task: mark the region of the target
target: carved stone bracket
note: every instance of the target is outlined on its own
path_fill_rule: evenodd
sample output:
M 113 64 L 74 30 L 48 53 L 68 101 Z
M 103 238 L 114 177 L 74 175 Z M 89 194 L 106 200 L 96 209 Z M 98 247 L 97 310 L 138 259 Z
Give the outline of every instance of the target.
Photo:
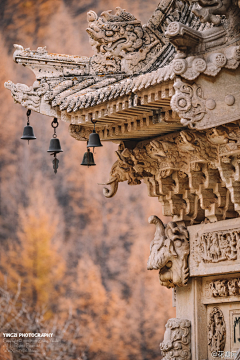
M 138 185 L 143 180 L 148 188 L 149 196 L 157 197 L 163 206 L 163 213 L 167 216 L 173 216 L 173 221 L 184 221 L 188 224 L 196 224 L 201 222 L 206 218 L 212 222 L 237 217 L 240 212 L 240 198 L 239 194 L 240 172 L 240 130 L 238 124 L 231 124 L 204 131 L 183 131 L 143 141 L 133 144 L 121 142 L 117 153 L 118 159 L 112 167 L 110 178 L 107 184 L 111 186 L 110 190 L 104 188 L 104 196 L 113 197 L 117 191 L 119 182 L 126 181 L 131 185 Z
M 150 224 L 155 224 L 156 228 L 155 236 L 150 246 L 150 255 L 148 260 L 147 269 L 150 270 L 159 270 L 159 278 L 160 284 L 169 288 L 177 286 L 181 287 L 186 286 L 189 276 L 188 258 L 190 249 L 187 228 L 183 226 L 179 226 L 173 222 L 169 222 L 166 227 L 165 227 L 160 219 L 156 216 L 151 216 L 148 220 Z
M 169 319 L 166 325 L 166 330 L 164 335 L 164 339 L 162 343 L 160 343 L 160 349 L 163 355 L 163 360 L 173 360 L 171 359 L 180 360 L 191 360 L 191 328 L 190 330 L 191 325 L 190 321 L 186 319 L 173 318 Z

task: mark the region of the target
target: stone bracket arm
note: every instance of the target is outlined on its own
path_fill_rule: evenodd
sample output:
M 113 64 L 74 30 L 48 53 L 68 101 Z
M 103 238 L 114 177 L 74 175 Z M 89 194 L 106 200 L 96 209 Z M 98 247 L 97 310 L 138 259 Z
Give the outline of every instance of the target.
M 194 50 L 203 38 L 202 32 L 200 32 L 189 27 L 179 22 L 173 22 L 168 25 L 167 30 L 165 33 L 166 36 L 169 40 L 176 48 L 179 54 L 178 53 L 177 58 L 181 52 L 181 57 L 186 57 L 187 52 L 188 53 L 192 53 L 195 51 Z
M 240 199 L 239 194 L 240 172 L 240 132 L 238 123 L 223 126 L 203 131 L 190 130 L 178 132 L 147 140 L 137 142 L 129 148 L 127 143 L 121 143 L 117 152 L 118 159 L 113 165 L 108 183 L 111 187 L 110 191 L 104 190 L 104 195 L 108 197 L 114 196 L 119 182 L 128 181 L 129 186 L 140 184 L 142 180 L 147 185 L 149 196 L 158 198 L 163 207 L 163 215 L 168 216 L 173 216 L 173 221 L 184 221 L 187 225 L 199 223 L 207 219 L 211 222 L 237 217 L 240 212 Z

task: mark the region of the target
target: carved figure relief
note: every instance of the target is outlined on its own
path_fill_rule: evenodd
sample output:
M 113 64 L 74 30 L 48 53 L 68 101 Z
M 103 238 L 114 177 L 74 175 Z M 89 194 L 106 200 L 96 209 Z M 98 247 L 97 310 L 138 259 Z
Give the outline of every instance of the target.
M 196 253 L 194 257 L 198 264 L 201 260 L 205 263 L 217 263 L 222 261 L 233 260 L 237 260 L 238 247 L 240 236 L 240 229 L 235 229 L 230 231 L 226 230 L 227 231 L 216 231 L 212 232 L 204 233 L 200 236 L 196 236 L 194 250 Z M 222 282 L 218 283 L 218 287 L 222 287 Z
M 222 312 L 219 308 L 216 307 L 215 306 L 210 314 L 208 328 L 208 344 L 209 350 L 211 353 L 221 351 L 223 351 L 225 347 L 226 337 L 226 326 L 223 313 Z
M 150 255 L 148 260 L 147 269 L 150 270 L 159 270 L 159 276 L 160 284 L 169 288 L 176 286 L 180 286 L 181 287 L 186 285 L 189 277 L 188 258 L 190 249 L 187 228 L 183 226 L 179 226 L 173 222 L 169 222 L 166 227 L 164 225 L 160 219 L 156 216 L 151 216 L 148 221 L 156 226 L 156 230 L 154 238 L 150 246 Z
M 209 299 L 212 298 L 220 298 L 218 297 L 224 298 L 231 297 L 229 296 L 239 297 L 240 293 L 240 279 L 238 278 L 234 278 L 230 279 L 220 279 L 206 282 L 204 288 L 204 296 Z
M 173 318 L 169 319 L 166 325 L 166 330 L 164 335 L 164 339 L 162 343 L 160 343 L 160 349 L 163 355 L 163 360 L 173 360 L 171 359 L 180 360 L 191 360 L 191 328 L 190 330 L 191 325 L 190 321 L 186 319 Z

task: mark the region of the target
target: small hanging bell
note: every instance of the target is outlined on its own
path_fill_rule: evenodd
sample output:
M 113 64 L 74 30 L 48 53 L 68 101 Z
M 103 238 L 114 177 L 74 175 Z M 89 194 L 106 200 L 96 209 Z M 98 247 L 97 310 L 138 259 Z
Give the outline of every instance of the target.
M 31 125 L 30 127 L 29 119 L 30 113 L 31 115 L 31 110 L 28 109 L 27 113 L 27 117 L 28 121 L 27 122 L 27 126 L 24 127 L 23 134 L 21 138 L 21 139 L 26 140 L 28 140 L 28 144 L 29 144 L 29 140 L 34 140 L 37 138 L 34 135 L 33 129 Z
M 54 118 L 54 119 L 51 124 L 51 125 L 54 129 L 54 133 L 52 138 L 50 141 L 49 149 L 46 151 L 52 153 L 49 155 L 53 155 L 54 157 L 52 164 L 53 162 L 53 165 L 54 172 L 56 175 L 58 169 L 59 161 L 56 156 L 59 153 L 64 151 L 61 148 L 60 142 L 58 138 L 57 139 L 56 128 L 57 128 L 59 124 L 57 118 Z
M 89 139 L 87 147 L 89 148 L 90 147 L 100 147 L 102 146 L 99 135 L 96 133 L 95 128 L 95 123 L 98 121 L 95 121 L 91 120 L 94 125 L 94 127 L 93 132 L 89 135 Z
M 49 150 L 48 148 L 47 152 L 56 153 L 63 152 L 63 150 L 61 148 L 60 142 L 58 138 L 52 138 L 50 141 Z
M 94 166 L 96 165 L 94 161 L 93 153 L 89 150 L 91 149 L 87 149 L 87 152 L 84 153 L 83 159 L 81 165 L 88 166 L 88 167 L 90 166 Z

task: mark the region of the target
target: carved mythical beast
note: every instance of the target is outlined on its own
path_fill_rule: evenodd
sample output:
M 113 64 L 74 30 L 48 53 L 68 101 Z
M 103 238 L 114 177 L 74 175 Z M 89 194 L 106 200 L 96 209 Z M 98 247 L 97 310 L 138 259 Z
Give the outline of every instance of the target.
M 133 15 L 118 7 L 117 6 L 115 14 L 112 14 L 110 10 L 102 12 L 100 17 L 93 11 L 88 11 L 88 28 L 86 30 L 90 37 L 90 42 L 95 54 L 91 59 L 91 65 L 95 72 L 119 72 L 124 71 L 128 73 L 137 72 L 150 64 L 153 56 L 155 56 L 162 50 L 165 40 L 163 37 L 157 36 L 149 26 L 142 26 L 140 21 L 136 19 Z
M 190 360 L 191 356 L 191 351 L 190 347 L 191 337 L 190 328 L 191 324 L 189 320 L 185 319 L 173 318 L 169 319 L 166 325 L 166 330 L 164 336 L 164 341 L 160 345 L 160 349 L 164 355 L 163 360 Z
M 156 216 L 151 216 L 148 220 L 149 224 L 156 224 L 156 230 L 154 238 L 150 246 L 150 254 L 147 265 L 148 270 L 159 270 L 159 276 L 160 284 L 169 288 L 176 286 L 182 287 L 186 285 L 189 277 L 188 258 L 190 249 L 188 232 L 186 227 L 178 225 L 174 222 L 169 222 L 166 227 L 164 225 L 160 219 Z
M 221 24 L 221 19 L 220 15 L 225 15 L 227 18 L 230 13 L 232 17 L 234 13 L 239 12 L 238 6 L 240 5 L 239 0 L 185 0 L 190 4 L 194 3 L 195 6 L 193 7 L 192 11 L 196 16 L 200 18 L 201 22 L 207 22 L 212 23 L 217 26 Z

